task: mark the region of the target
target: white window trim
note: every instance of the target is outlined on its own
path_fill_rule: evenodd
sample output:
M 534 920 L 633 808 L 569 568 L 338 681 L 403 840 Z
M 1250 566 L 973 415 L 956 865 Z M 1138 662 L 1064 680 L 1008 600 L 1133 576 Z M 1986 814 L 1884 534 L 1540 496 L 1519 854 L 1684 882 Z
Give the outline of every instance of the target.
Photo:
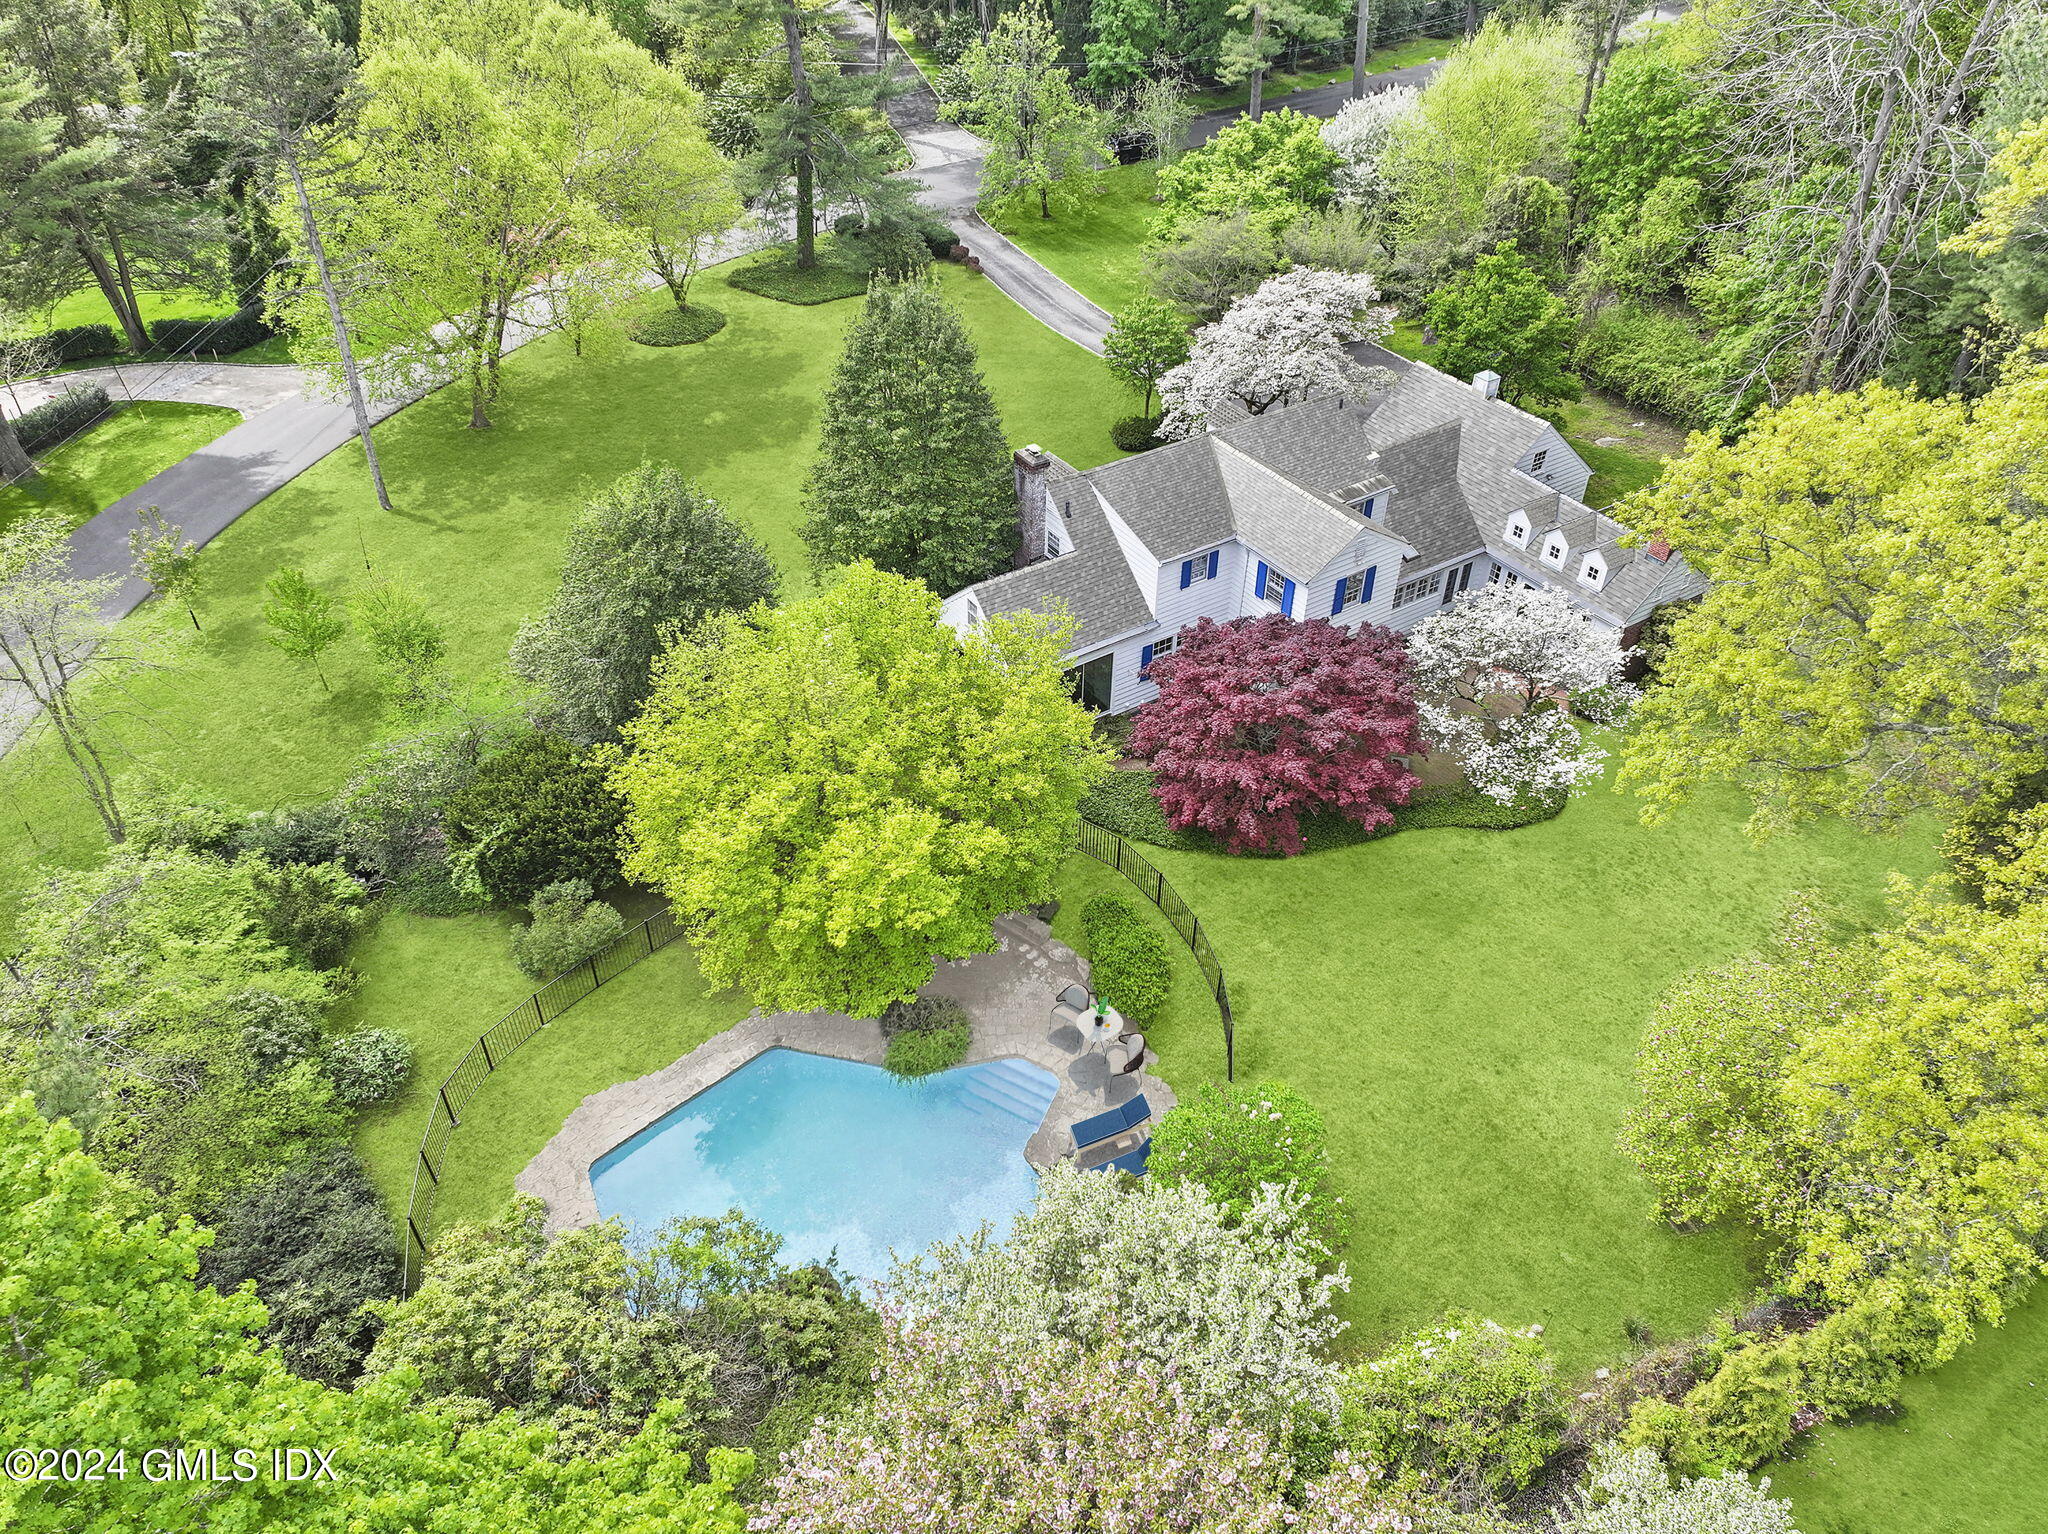
M 1522 513 L 1516 512 L 1509 520 L 1505 530 L 1507 539 L 1517 547 L 1526 548 L 1531 530 L 1527 519 Z
M 1604 561 L 1596 554 L 1588 554 L 1582 564 L 1578 578 L 1580 582 L 1598 590 L 1604 583 L 1607 573 Z
M 1554 534 L 1546 537 L 1540 556 L 1544 564 L 1556 569 L 1562 569 L 1569 552 L 1569 546 L 1561 534 Z
M 1437 571 L 1400 584 L 1397 588 L 1392 605 L 1397 609 L 1441 592 L 1445 571 Z

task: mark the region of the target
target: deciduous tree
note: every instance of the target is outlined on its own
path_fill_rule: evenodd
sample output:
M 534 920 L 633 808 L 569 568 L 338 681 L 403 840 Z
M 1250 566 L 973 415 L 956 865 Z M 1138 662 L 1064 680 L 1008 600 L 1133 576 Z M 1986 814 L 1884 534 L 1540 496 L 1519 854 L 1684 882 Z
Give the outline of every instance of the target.
M 1546 288 L 1539 274 L 1522 257 L 1515 240 L 1508 240 L 1438 291 L 1428 303 L 1427 315 L 1439 341 L 1435 364 L 1453 377 L 1468 378 L 1485 369 L 1500 374 L 1502 395 L 1520 404 L 1541 405 L 1578 399 L 1581 387 L 1567 368 L 1576 329 L 1569 307 Z
M 546 608 L 522 625 L 511 649 L 511 669 L 543 694 L 543 714 L 551 728 L 584 745 L 613 739 L 647 694 L 654 659 L 672 639 L 715 613 L 742 610 L 774 599 L 778 581 L 767 551 L 713 500 L 671 466 L 649 463 L 629 473 L 589 500 L 568 531 L 561 582 Z
M 1018 518 L 1008 443 L 965 327 L 934 281 L 927 277 L 874 285 L 846 345 L 826 397 L 819 450 L 804 491 L 808 517 L 801 531 L 816 567 L 865 560 L 897 575 L 920 579 L 944 595 L 1008 566 L 1018 545 Z
M 1112 376 L 1143 396 L 1143 413 L 1150 415 L 1153 394 L 1161 377 L 1188 360 L 1191 340 L 1186 322 L 1171 306 L 1155 298 L 1139 297 L 1115 317 L 1104 343 L 1104 356 Z
M 1158 798 L 1173 826 L 1207 831 L 1234 852 L 1273 849 L 1292 856 L 1304 850 L 1299 820 L 1306 814 L 1336 814 L 1370 829 L 1392 823 L 1391 807 L 1405 802 L 1419 780 L 1389 758 L 1420 749 L 1408 664 L 1397 635 L 1367 624 L 1349 632 L 1320 618 L 1302 622 L 1277 614 L 1218 625 L 1206 618 L 1181 633 L 1175 651 L 1150 667 L 1160 696 L 1139 710 L 1129 748 L 1154 768 Z
M 1189 360 L 1161 377 L 1157 389 L 1168 408 L 1160 433 L 1167 436 L 1188 436 L 1207 428 L 1212 411 L 1235 404 L 1253 415 L 1327 391 L 1362 392 L 1385 384 L 1386 371 L 1357 364 L 1344 348 L 1352 342 L 1381 339 L 1392 330 L 1392 310 L 1372 307 L 1380 293 L 1369 275 L 1297 268 L 1267 279 L 1255 292 L 1233 303 L 1220 321 L 1196 330 Z
M 665 891 L 690 930 L 700 965 L 717 986 L 738 985 L 766 1009 L 826 1008 L 869 1018 L 929 980 L 933 961 L 989 950 L 994 917 L 1041 899 L 1068 848 L 1078 796 L 1106 764 L 1087 715 L 1073 703 L 1063 677 L 1060 625 L 1000 617 L 961 637 L 942 627 L 935 594 L 861 562 L 809 601 L 715 618 L 665 656 L 645 712 L 631 724 L 611 782 L 628 804 L 628 875 Z
M 1239 0 L 1227 7 L 1227 15 L 1242 26 L 1225 33 L 1215 73 L 1224 84 L 1250 80 L 1248 119 L 1255 122 L 1263 117 L 1263 86 L 1267 69 L 1294 44 L 1329 42 L 1342 31 L 1338 19 L 1308 0 Z
M 1578 729 L 1573 715 L 1606 724 L 1618 721 L 1639 695 L 1620 678 L 1628 654 L 1611 631 L 1598 630 L 1560 590 L 1491 585 L 1466 594 L 1424 620 L 1407 637 L 1423 735 L 1433 752 L 1454 752 L 1472 786 L 1501 803 L 1566 794 L 1600 773 L 1606 752 Z
M 268 641 L 293 659 L 313 665 L 325 691 L 329 689 L 319 657 L 349 631 L 346 615 L 336 600 L 313 585 L 298 567 L 284 567 L 267 580 L 262 615 L 269 629 Z
M 2035 506 L 2048 494 L 2042 468 L 2048 441 L 2048 371 L 2035 366 L 1975 402 L 1927 400 L 1874 383 L 1850 394 L 1816 394 L 1761 413 L 1737 443 L 1697 435 L 1656 485 L 1627 502 L 1625 518 L 1672 541 L 1714 586 L 1680 625 L 1625 744 L 1622 781 L 1657 806 L 1681 801 L 1708 781 L 1735 781 L 1750 794 L 1759 833 L 1826 812 L 1889 825 L 1920 809 L 1953 810 L 1985 787 L 2033 768 L 2048 738 L 2048 693 L 2033 659 L 2043 555 Z
M 1322 141 L 1320 121 L 1284 107 L 1259 119 L 1238 120 L 1158 173 L 1158 188 L 1163 207 L 1158 232 L 1168 237 L 1184 233 L 1202 218 L 1241 215 L 1270 236 L 1307 210 L 1327 204 L 1333 196 L 1333 178 L 1341 159 Z
M 158 597 L 183 603 L 196 632 L 200 627 L 194 606 L 201 573 L 202 548 L 196 543 L 184 539 L 182 528 L 168 523 L 157 506 L 150 506 L 139 513 L 140 526 L 129 534 L 129 547 L 135 574 L 146 582 Z
M 1374 216 L 1384 209 L 1392 189 L 1384 166 L 1396 126 L 1415 111 L 1422 92 L 1411 86 L 1394 86 L 1346 104 L 1322 129 L 1323 140 L 1342 160 L 1334 175 L 1334 192 L 1339 201 Z
M 1219 320 L 1232 303 L 1250 293 L 1280 267 L 1274 237 L 1241 215 L 1204 217 L 1183 228 L 1178 238 L 1155 246 L 1145 257 L 1145 275 L 1155 295 L 1188 311 L 1199 324 Z
M 1029 0 L 1024 6 L 1003 15 L 986 40 L 969 47 L 956 68 L 965 93 L 946 108 L 955 120 L 972 127 L 989 145 L 982 168 L 982 202 L 993 205 L 1020 198 L 1035 198 L 1041 218 L 1051 218 L 1053 193 L 1066 191 L 1074 178 L 1095 164 L 1104 130 L 1102 115 L 1079 99 L 1060 55 L 1060 44 L 1040 0 Z

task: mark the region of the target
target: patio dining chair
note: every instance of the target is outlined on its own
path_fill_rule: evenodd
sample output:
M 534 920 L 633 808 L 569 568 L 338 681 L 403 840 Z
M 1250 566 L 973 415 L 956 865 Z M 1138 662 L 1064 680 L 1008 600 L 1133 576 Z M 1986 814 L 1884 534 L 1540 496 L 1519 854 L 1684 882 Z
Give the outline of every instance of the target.
M 1056 1025 L 1070 1025 L 1077 1026 L 1093 1007 L 1093 1000 L 1086 989 L 1078 985 L 1069 985 L 1062 990 L 1052 1008 L 1052 1016 Z
M 1124 1034 L 1107 1052 L 1108 1067 L 1112 1075 L 1128 1075 L 1142 1068 L 1146 1052 L 1146 1043 L 1142 1033 L 1133 1031 Z

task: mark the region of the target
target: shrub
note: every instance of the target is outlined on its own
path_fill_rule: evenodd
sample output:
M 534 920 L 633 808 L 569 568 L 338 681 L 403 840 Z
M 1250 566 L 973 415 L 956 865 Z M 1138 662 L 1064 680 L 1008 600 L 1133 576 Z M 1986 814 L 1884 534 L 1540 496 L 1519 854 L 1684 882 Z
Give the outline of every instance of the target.
M 125 350 L 124 342 L 108 324 L 89 324 L 53 329 L 38 338 L 56 362 L 67 363 L 120 354 Z
M 200 1253 L 199 1280 L 227 1293 L 252 1280 L 269 1314 L 264 1336 L 278 1346 L 293 1369 L 306 1377 L 342 1386 L 355 1376 L 380 1327 L 364 1305 L 390 1298 L 400 1283 L 399 1258 L 379 1196 L 351 1150 L 337 1147 L 309 1157 L 231 1197 L 207 1212 L 215 1239 Z
M 928 218 L 920 223 L 920 233 L 934 259 L 947 259 L 956 245 L 963 243 L 959 233 L 951 227 L 935 219 Z
M 227 1011 L 240 1025 L 240 1042 L 259 1076 L 273 1076 L 318 1054 L 323 1037 L 319 1009 L 306 999 L 265 989 L 251 989 L 232 999 Z
M 15 432 L 24 451 L 33 454 L 46 450 L 93 425 L 113 412 L 113 407 L 106 390 L 94 384 L 74 387 L 39 406 L 24 412 L 13 421 Z
M 584 751 L 558 736 L 536 731 L 513 741 L 506 749 L 484 759 L 467 785 L 448 798 L 442 819 L 451 848 L 472 862 L 476 877 L 493 898 L 503 903 L 521 903 L 542 887 L 577 879 L 602 888 L 619 877 L 618 845 L 624 809 Z
M 1613 303 L 1582 324 L 1573 352 L 1573 366 L 1585 381 L 1637 405 L 1659 411 L 1688 426 L 1703 426 L 1711 415 L 1715 375 L 1708 346 L 1683 317 L 1631 303 Z
M 330 803 L 287 810 L 251 812 L 234 834 L 233 849 L 260 854 L 274 864 L 318 864 L 341 860 L 343 820 L 340 810 Z
M 668 306 L 634 324 L 629 333 L 634 341 L 652 347 L 669 347 L 700 343 L 721 331 L 728 322 L 725 313 L 700 303 L 684 309 Z
M 391 1099 L 403 1087 L 413 1065 L 414 1049 L 410 1039 L 393 1029 L 371 1028 L 344 1035 L 332 1042 L 324 1054 L 324 1068 L 338 1102 L 352 1109 Z
M 958 1065 L 964 1057 L 971 1041 L 971 1032 L 966 1026 L 951 1026 L 935 1029 L 919 1029 L 901 1033 L 889 1042 L 884 1064 L 889 1071 L 901 1077 L 914 1078 L 932 1074 Z
M 1161 445 L 1162 440 L 1156 433 L 1163 417 L 1155 414 L 1127 416 L 1116 421 L 1111 428 L 1112 441 L 1121 450 L 1128 453 L 1144 452 Z
M 1540 1328 L 1512 1331 L 1468 1313 L 1453 1313 L 1438 1325 L 1413 1334 L 1401 1346 L 1352 1370 L 1344 1379 L 1342 1421 L 1345 1439 L 1360 1455 L 1404 1474 L 1426 1477 L 1470 1508 L 1525 1486 L 1561 1444 L 1564 1419 L 1551 1358 L 1539 1339 Z
M 2028 812 L 2048 801 L 2048 767 L 2021 774 L 1982 796 L 1953 819 L 1941 842 L 1942 852 L 1960 891 L 1974 904 L 1986 903 L 1986 871 L 2014 863 L 2024 849 Z
M 879 1020 L 884 1040 L 892 1040 L 910 1032 L 934 1032 L 957 1028 L 971 1028 L 971 1020 L 963 1007 L 953 999 L 916 997 L 909 1000 L 891 1003 Z
M 1347 1221 L 1330 1183 L 1324 1123 L 1319 1112 L 1294 1088 L 1271 1081 L 1254 1084 L 1204 1085 L 1193 1099 L 1184 1099 L 1158 1123 L 1148 1167 L 1151 1176 L 1197 1183 L 1234 1218 L 1242 1218 L 1263 1184 L 1292 1185 L 1304 1198 L 1300 1216 L 1306 1229 L 1332 1254 L 1342 1246 Z
M 295 962 L 317 971 L 340 967 L 364 920 L 360 887 L 338 863 L 276 863 L 257 857 L 250 859 L 254 888 L 262 903 L 260 913 L 268 936 L 289 954 Z
M 594 899 L 590 885 L 579 878 L 547 885 L 534 895 L 531 903 L 532 921 L 512 937 L 512 957 L 524 973 L 538 980 L 555 976 L 605 950 L 624 933 L 624 920 L 610 904 Z
M 1081 931 L 1088 948 L 1093 989 L 1130 1021 L 1146 1027 L 1158 1019 L 1170 992 L 1172 980 L 1170 952 L 1163 936 L 1143 916 L 1132 902 L 1119 895 L 1101 894 L 1089 899 L 1081 913 Z
M 261 305 L 246 307 L 231 314 L 195 319 L 161 319 L 149 327 L 150 339 L 157 350 L 170 354 L 221 356 L 247 349 L 271 338 L 276 332 L 264 319 Z
M 811 305 L 867 295 L 869 284 L 866 273 L 823 262 L 810 269 L 797 269 L 789 252 L 783 251 L 764 256 L 728 275 L 728 285 L 785 303 Z
M 1199 832 L 1181 832 L 1170 825 L 1153 791 L 1154 775 L 1148 770 L 1121 770 L 1107 774 L 1083 796 L 1077 809 L 1084 819 L 1124 836 L 1168 848 L 1208 847 L 1214 844 Z

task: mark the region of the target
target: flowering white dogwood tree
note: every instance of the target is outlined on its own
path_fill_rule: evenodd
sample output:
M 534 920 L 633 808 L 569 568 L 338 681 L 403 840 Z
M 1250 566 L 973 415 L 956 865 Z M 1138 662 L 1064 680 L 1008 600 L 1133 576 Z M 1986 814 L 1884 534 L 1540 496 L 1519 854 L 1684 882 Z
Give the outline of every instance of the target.
M 1570 1515 L 1555 1515 L 1560 1534 L 1795 1534 L 1791 1503 L 1769 1497 L 1770 1480 L 1754 1483 L 1741 1473 L 1729 1472 L 1715 1478 L 1681 1479 L 1674 1487 L 1655 1451 L 1643 1446 L 1625 1450 L 1609 1445 L 1596 1456 L 1587 1486 L 1573 1498 Z
M 1414 87 L 1398 86 L 1382 90 L 1345 105 L 1321 130 L 1323 141 L 1344 160 L 1333 176 L 1339 202 L 1368 211 L 1381 209 L 1391 188 L 1382 165 L 1395 125 L 1415 109 L 1422 93 Z
M 1598 774 L 1607 753 L 1581 735 L 1573 715 L 1601 723 L 1617 723 L 1640 693 L 1620 679 L 1628 654 L 1614 635 L 1593 626 L 1561 591 L 1490 584 L 1437 611 L 1407 636 L 1421 731 L 1433 751 L 1455 751 L 1472 786 L 1498 802 L 1575 791 L 1580 783 Z
M 1360 392 L 1391 381 L 1385 370 L 1362 367 L 1343 350 L 1351 342 L 1383 339 L 1393 328 L 1393 310 L 1374 306 L 1380 294 L 1370 275 L 1297 267 L 1265 280 L 1258 289 L 1233 303 L 1220 320 L 1196 330 L 1190 360 L 1159 378 L 1158 392 L 1167 409 L 1159 434 L 1169 438 L 1193 436 L 1207 427 L 1210 412 L 1234 400 L 1255 416 L 1275 406 L 1300 401 L 1321 390 Z

